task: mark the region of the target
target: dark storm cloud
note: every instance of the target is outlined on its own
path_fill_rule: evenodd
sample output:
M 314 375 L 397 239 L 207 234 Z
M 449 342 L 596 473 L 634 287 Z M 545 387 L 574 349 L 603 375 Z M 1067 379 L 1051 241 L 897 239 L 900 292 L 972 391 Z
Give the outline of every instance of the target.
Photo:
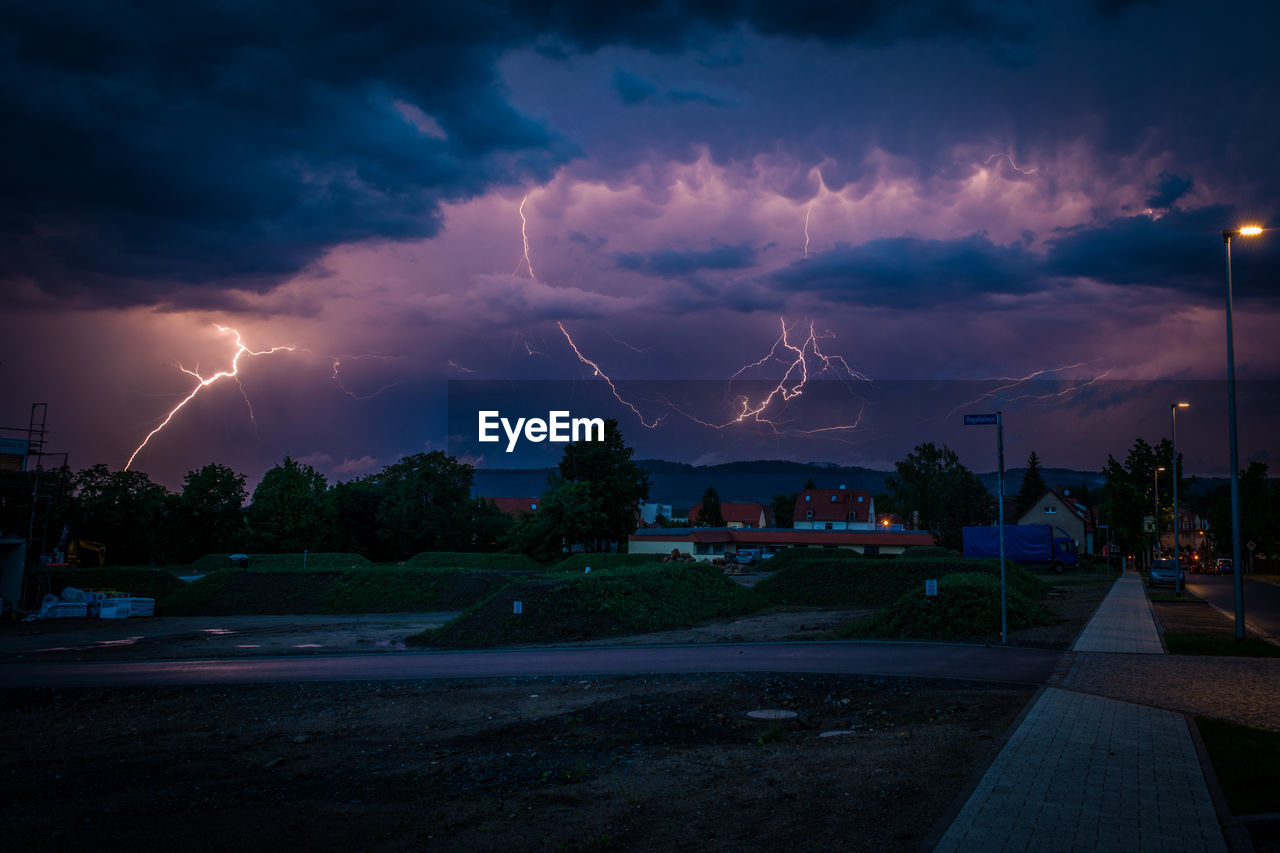
M 624 104 L 631 105 L 640 103 L 656 94 L 658 88 L 641 76 L 620 69 L 615 72 L 612 81 L 612 87 L 619 98 Z
M 522 38 L 505 16 L 473 4 L 275 5 L 229 8 L 219 4 L 83 4 L 71 9 L 11 4 L 0 15 L 1 104 L 10 129 L 0 146 L 7 163 L 1 223 L 6 278 L 37 277 L 41 286 L 74 296 L 81 285 L 98 286 L 96 301 L 119 304 L 150 301 L 175 283 L 217 282 L 264 290 L 314 260 L 329 246 L 350 240 L 431 236 L 439 230 L 439 203 L 482 193 L 495 184 L 545 179 L 574 152 L 554 131 L 512 109 L 496 79 L 494 63 L 500 47 Z
M 980 234 L 953 241 L 934 240 L 911 237 L 880 239 L 856 246 L 844 244 L 792 264 L 772 274 L 771 279 L 786 290 L 819 294 L 830 301 L 891 308 L 923 308 L 963 304 L 970 308 L 981 308 L 991 294 L 1025 294 L 1040 287 L 1035 257 L 1020 245 L 999 246 Z
M 1223 206 L 1210 206 L 1190 211 L 1172 210 L 1159 217 L 1144 215 L 1115 219 L 1104 224 L 1067 230 L 1051 241 L 1045 268 L 1051 275 L 1087 277 L 1103 283 L 1121 286 L 1147 286 L 1180 290 L 1212 299 L 1221 299 L 1225 276 L 1222 230 L 1239 226 L 1239 214 Z M 1250 281 L 1274 283 L 1280 273 L 1280 251 L 1273 245 L 1275 241 L 1264 239 L 1243 245 L 1244 240 L 1235 241 L 1236 252 L 1249 252 L 1247 276 Z M 1242 297 L 1276 300 L 1280 295 L 1272 283 L 1261 287 L 1249 286 L 1237 293 Z
M 1146 200 L 1146 206 L 1156 209 L 1162 209 L 1169 208 L 1187 193 L 1193 187 L 1193 181 L 1190 177 L 1185 178 L 1168 172 L 1162 172 L 1159 177 L 1155 193 Z
M 495 186 L 544 181 L 577 152 L 556 130 L 513 109 L 498 78 L 496 63 L 507 51 L 528 44 L 574 51 L 622 44 L 658 52 L 679 50 L 742 25 L 768 35 L 882 43 L 941 34 L 1003 39 L 1024 29 L 1017 19 L 978 3 L 778 4 L 759 0 L 610 4 L 591 1 L 461 4 L 397 2 L 276 4 L 134 3 L 6 4 L 0 12 L 0 106 L 8 124 L 0 148 L 7 165 L 0 199 L 0 277 L 87 304 L 148 304 L 192 283 L 265 291 L 313 261 L 334 244 L 364 239 L 429 237 L 439 231 L 441 202 L 471 198 Z M 671 89 L 670 99 L 725 104 L 719 93 L 694 84 Z M 642 78 L 621 78 L 614 83 L 622 99 L 645 99 Z
M 648 252 L 615 253 L 614 259 L 620 268 L 664 278 L 681 277 L 708 270 L 730 270 L 748 268 L 756 262 L 756 251 L 747 244 L 718 246 L 705 250 L 667 249 Z

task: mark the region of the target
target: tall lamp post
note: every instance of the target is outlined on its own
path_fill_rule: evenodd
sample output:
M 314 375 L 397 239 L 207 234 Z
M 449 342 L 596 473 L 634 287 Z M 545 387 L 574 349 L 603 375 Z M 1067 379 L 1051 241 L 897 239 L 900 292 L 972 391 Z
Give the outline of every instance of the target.
M 1152 563 L 1159 557 L 1160 551 L 1160 514 L 1158 490 L 1158 473 L 1167 470 L 1163 467 L 1157 467 L 1153 472 L 1154 510 L 1154 543 L 1152 549 L 1151 557 Z
M 1257 225 L 1222 231 L 1226 250 L 1226 268 L 1227 278 L 1226 301 L 1227 375 L 1231 518 L 1231 524 L 1234 594 L 1235 639 L 1242 640 L 1245 635 L 1241 550 L 1236 402 L 1235 371 L 1233 341 L 1233 308 L 1231 250 L 1231 239 L 1236 236 L 1257 236 L 1265 230 Z
M 1182 592 L 1183 582 L 1180 565 L 1178 499 L 1178 465 L 1176 445 L 1176 413 L 1179 408 L 1187 408 L 1191 405 L 1185 402 L 1171 404 L 1172 433 L 1171 476 L 1173 483 L 1173 544 L 1175 568 L 1175 591 L 1179 596 Z

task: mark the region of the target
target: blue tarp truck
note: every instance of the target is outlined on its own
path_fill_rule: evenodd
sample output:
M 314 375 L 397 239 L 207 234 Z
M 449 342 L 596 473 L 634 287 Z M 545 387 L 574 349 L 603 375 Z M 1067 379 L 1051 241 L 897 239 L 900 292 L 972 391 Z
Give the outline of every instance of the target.
M 1078 565 L 1077 542 L 1060 528 L 1045 524 L 1027 525 L 1004 525 L 1006 559 L 1025 567 L 1041 567 L 1060 572 Z M 970 526 L 963 529 L 964 557 L 969 558 L 999 558 L 1000 546 L 999 540 L 1000 530 L 999 526 Z

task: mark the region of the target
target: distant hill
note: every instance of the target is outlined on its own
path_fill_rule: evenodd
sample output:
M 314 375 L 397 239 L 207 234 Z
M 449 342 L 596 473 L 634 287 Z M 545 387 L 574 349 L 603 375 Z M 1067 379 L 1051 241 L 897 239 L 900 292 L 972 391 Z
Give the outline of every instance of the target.
M 769 460 L 737 462 L 708 466 L 698 466 L 661 460 L 637 460 L 637 464 L 650 472 L 652 501 L 672 504 L 676 510 L 686 510 L 700 501 L 706 488 L 713 485 L 723 501 L 749 501 L 767 504 L 776 494 L 799 492 L 811 478 L 819 489 L 833 489 L 842 486 L 869 491 L 874 494 L 886 491 L 885 480 L 894 472 L 827 464 Z M 554 469 L 478 469 L 475 474 L 475 493 L 488 496 L 537 496 L 544 490 L 547 477 Z M 1106 479 L 1100 473 L 1048 468 L 1041 471 L 1049 486 L 1077 490 L 1083 482 L 1090 491 L 1102 486 Z M 1006 494 L 1018 491 L 1025 468 L 1006 470 Z M 978 475 L 993 495 L 997 488 L 998 474 L 991 472 Z

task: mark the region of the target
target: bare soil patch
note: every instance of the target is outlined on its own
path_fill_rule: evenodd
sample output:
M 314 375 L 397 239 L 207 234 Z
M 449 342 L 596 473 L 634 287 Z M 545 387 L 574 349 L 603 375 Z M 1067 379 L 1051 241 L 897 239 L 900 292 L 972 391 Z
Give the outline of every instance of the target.
M 46 850 L 592 850 L 846 850 L 916 850 L 968 782 L 995 754 L 1008 727 L 1033 691 L 1028 688 L 877 677 L 727 675 L 674 677 L 560 678 L 95 690 L 43 690 L 1 693 L 0 769 L 7 793 L 0 806 L 7 842 L 15 849 Z M 748 720 L 744 712 L 762 708 L 791 709 L 799 714 L 791 725 Z M 832 729 L 853 733 L 823 738 Z
M 1161 631 L 1200 634 L 1209 636 L 1234 637 L 1234 622 L 1216 610 L 1205 601 L 1191 597 L 1183 601 L 1152 601 L 1151 605 Z

